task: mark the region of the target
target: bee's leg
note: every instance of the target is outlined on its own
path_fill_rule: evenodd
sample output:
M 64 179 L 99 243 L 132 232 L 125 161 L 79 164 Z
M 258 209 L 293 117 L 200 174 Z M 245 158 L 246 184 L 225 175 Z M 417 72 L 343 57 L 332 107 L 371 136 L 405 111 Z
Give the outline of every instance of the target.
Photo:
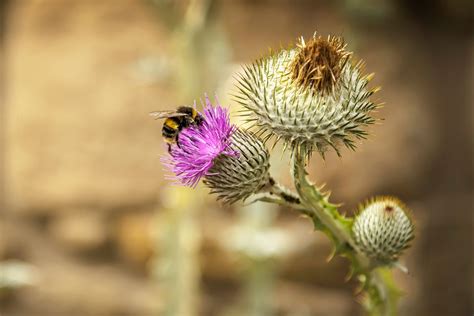
M 168 152 L 171 156 L 172 153 L 171 150 L 172 148 L 170 143 L 166 144 L 168 145 Z
M 179 141 L 179 135 L 180 134 L 176 135 L 176 142 L 177 146 L 181 149 L 181 147 Z

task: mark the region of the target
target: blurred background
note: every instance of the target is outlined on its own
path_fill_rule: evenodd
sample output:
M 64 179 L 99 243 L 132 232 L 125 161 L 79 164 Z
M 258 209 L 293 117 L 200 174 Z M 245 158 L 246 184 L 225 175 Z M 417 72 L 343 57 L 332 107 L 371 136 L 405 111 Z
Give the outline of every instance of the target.
M 344 202 L 342 210 L 351 214 L 360 202 L 374 195 L 388 194 L 400 197 L 412 210 L 417 223 L 417 238 L 401 261 L 411 270 L 408 276 L 396 270 L 395 276 L 404 293 L 399 315 L 472 315 L 472 150 L 473 142 L 472 117 L 472 1 L 346 0 L 330 1 L 252 0 L 105 0 L 4 0 L 0 2 L 0 312 L 2 316 L 45 315 L 171 315 L 185 316 L 204 315 L 363 315 L 354 293 L 357 282 L 344 280 L 349 270 L 346 260 L 339 258 L 326 262 L 332 248 L 325 236 L 312 230 L 310 221 L 287 209 L 263 204 L 222 206 L 202 186 L 194 190 L 173 186 L 166 180 L 159 156 L 167 153 L 161 135 L 161 122 L 152 121 L 147 112 L 174 108 L 201 99 L 206 92 L 236 113 L 238 106 L 232 101 L 233 77 L 243 63 L 250 62 L 268 51 L 317 32 L 344 36 L 355 56 L 366 61 L 366 71 L 375 73 L 374 85 L 383 87 L 378 96 L 386 105 L 377 115 L 386 120 L 371 128 L 371 137 L 360 144 L 356 152 L 343 151 L 343 159 L 329 153 L 325 161 L 315 155 L 310 164 L 311 178 L 319 184 L 326 182 L 334 202 Z M 286 156 L 275 150 L 271 171 L 278 180 L 291 186 Z

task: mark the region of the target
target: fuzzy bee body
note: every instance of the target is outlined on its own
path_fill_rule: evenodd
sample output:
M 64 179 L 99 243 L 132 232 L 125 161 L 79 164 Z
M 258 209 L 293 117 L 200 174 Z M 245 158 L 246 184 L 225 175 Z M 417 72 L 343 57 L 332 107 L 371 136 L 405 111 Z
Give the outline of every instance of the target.
M 164 139 L 168 144 L 170 151 L 171 147 L 171 144 L 177 144 L 179 147 L 179 133 L 185 128 L 189 127 L 193 125 L 199 126 L 203 123 L 204 119 L 201 114 L 192 107 L 186 106 L 180 106 L 177 110 L 173 111 L 159 111 L 151 112 L 150 115 L 156 119 L 165 119 L 162 130 L 162 135 Z

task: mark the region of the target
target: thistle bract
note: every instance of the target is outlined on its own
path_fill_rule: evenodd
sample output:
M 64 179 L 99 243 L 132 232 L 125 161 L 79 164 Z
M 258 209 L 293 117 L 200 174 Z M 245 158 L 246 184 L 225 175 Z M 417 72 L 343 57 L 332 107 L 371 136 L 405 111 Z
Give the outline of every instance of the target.
M 342 144 L 355 150 L 354 138 L 366 138 L 367 132 L 363 129 L 376 121 L 370 114 L 378 106 L 369 99 L 375 91 L 366 87 L 372 75 L 362 75 L 362 62 L 354 63 L 350 52 L 346 51 L 346 46 L 341 38 L 337 37 L 324 38 L 314 35 L 307 43 L 302 39 L 296 47 L 278 52 L 245 67 L 238 80 L 236 100 L 244 106 L 246 119 L 259 129 L 264 140 L 274 136 L 277 141 L 281 139 L 291 150 L 300 150 L 309 155 L 313 150 L 318 150 L 323 156 L 328 147 L 332 147 L 340 155 L 338 146 Z
M 232 142 L 231 149 L 240 154 L 237 155 L 222 155 L 217 158 L 209 173 L 205 178 L 204 183 L 211 188 L 211 193 L 217 194 L 219 199 L 229 203 L 233 203 L 239 200 L 243 200 L 262 189 L 269 181 L 270 176 L 269 173 L 269 154 L 262 141 L 251 133 L 243 130 L 237 129 L 232 136 Z
M 375 199 L 361 207 L 360 213 L 356 216 L 352 229 L 355 241 L 366 255 L 380 263 L 388 264 L 394 262 L 401 255 L 402 251 L 410 246 L 410 242 L 414 237 L 414 226 L 404 207 L 401 202 L 394 198 L 385 197 Z

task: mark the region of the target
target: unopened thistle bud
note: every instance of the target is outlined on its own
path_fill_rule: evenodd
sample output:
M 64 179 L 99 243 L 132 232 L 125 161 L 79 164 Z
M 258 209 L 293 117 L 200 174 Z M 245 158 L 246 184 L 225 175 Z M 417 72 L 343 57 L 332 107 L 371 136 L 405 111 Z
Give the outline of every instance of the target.
M 353 61 L 351 52 L 347 51 L 343 39 L 339 37 L 323 37 L 314 35 L 307 43 L 302 37 L 294 49 L 282 50 L 245 67 L 238 80 L 236 100 L 245 107 L 244 116 L 265 135 L 264 140 L 276 136 L 276 141 L 281 140 L 293 150 L 299 150 L 308 155 L 314 150 L 318 150 L 323 156 L 328 147 L 332 147 L 340 155 L 339 145 L 343 144 L 351 149 L 355 149 L 354 138 L 365 138 L 367 134 L 364 128 L 376 121 L 370 114 L 377 106 L 369 97 L 376 91 L 366 88 L 372 76 L 362 74 L 362 63 Z
M 410 246 L 410 242 L 414 237 L 414 226 L 411 219 L 407 214 L 406 208 L 399 200 L 389 197 L 383 197 L 375 199 L 360 207 L 360 212 L 355 218 L 352 230 L 354 238 L 359 247 L 368 257 L 373 259 L 382 264 L 389 264 L 395 262 L 402 252 L 402 251 Z
M 199 125 L 194 125 L 184 129 L 180 132 L 177 144 L 172 145 L 170 151 L 170 157 L 164 159 L 164 163 L 174 174 L 173 179 L 186 186 L 195 186 L 203 178 L 206 185 L 211 189 L 211 193 L 217 194 L 218 198 L 230 203 L 245 199 L 254 193 L 258 192 L 269 180 L 269 154 L 262 141 L 252 134 L 239 129 L 230 122 L 228 110 L 218 105 L 214 107 L 206 96 L 206 105 L 203 112 L 203 123 Z

